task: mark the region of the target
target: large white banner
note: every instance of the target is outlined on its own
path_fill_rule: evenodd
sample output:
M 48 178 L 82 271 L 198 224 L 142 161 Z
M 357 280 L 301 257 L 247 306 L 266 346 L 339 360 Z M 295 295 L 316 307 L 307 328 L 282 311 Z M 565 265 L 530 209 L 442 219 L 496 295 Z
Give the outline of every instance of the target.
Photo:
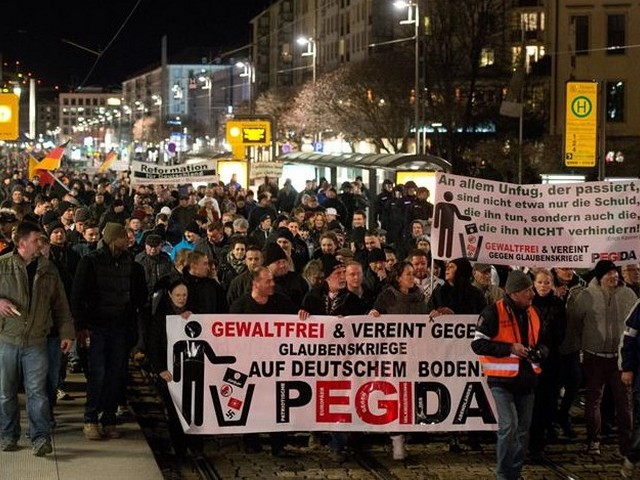
M 496 430 L 497 424 L 493 399 L 482 375 L 479 359 L 470 348 L 478 316 L 442 316 L 432 323 L 427 316 L 387 315 L 376 319 L 367 316 L 347 317 L 311 317 L 303 322 L 293 315 L 192 315 L 188 320 L 175 316 L 167 316 L 168 364 L 173 377 L 168 387 L 186 432 L 206 434 L 289 431 L 377 431 L 382 432 Z
M 188 163 L 169 166 L 151 163 L 136 161 L 131 162 L 131 172 L 130 176 L 132 184 L 169 184 L 201 182 L 217 182 L 217 175 L 216 170 L 217 164 L 217 160 L 205 160 L 195 163 Z
M 598 260 L 607 259 L 619 264 L 637 263 L 640 246 L 640 219 L 639 202 L 640 181 L 633 180 L 563 184 L 521 185 L 453 175 L 440 172 L 436 178 L 435 205 L 432 226 L 432 251 L 435 258 L 446 260 L 461 257 L 484 263 L 522 266 L 592 268 Z

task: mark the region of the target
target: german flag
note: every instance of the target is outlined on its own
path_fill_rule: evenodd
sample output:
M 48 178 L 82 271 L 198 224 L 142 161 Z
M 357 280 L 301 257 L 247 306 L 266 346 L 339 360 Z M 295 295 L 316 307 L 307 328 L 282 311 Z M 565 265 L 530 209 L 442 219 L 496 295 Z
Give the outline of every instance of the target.
M 98 169 L 98 172 L 105 172 L 118 157 L 117 152 L 113 149 L 112 149 L 106 154 L 105 159 Z

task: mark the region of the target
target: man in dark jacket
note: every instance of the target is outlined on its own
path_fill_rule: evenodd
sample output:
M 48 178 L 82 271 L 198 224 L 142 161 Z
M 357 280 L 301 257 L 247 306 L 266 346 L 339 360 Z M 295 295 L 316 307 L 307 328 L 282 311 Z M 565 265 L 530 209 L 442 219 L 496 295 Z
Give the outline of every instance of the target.
M 208 225 L 206 229 L 206 234 L 195 246 L 194 250 L 205 253 L 210 261 L 217 260 L 223 262 L 229 250 L 228 236 L 224 232 L 224 228 L 221 221 L 216 221 Z
M 304 298 L 302 304 L 302 309 L 308 312 L 312 315 L 325 315 L 338 316 L 361 315 L 367 314 L 364 305 L 358 296 L 348 291 L 346 287 L 345 265 L 337 260 L 334 256 L 324 255 L 321 259 L 325 278 L 322 286 L 314 288 L 307 293 Z
M 258 204 L 251 212 L 248 219 L 249 223 L 249 227 L 248 231 L 251 232 L 257 228 L 261 220 L 265 215 L 269 215 L 273 219 L 277 218 L 277 213 L 273 207 L 270 200 L 269 194 L 265 192 L 258 194 Z
M 276 209 L 280 212 L 290 213 L 293 209 L 295 205 L 298 194 L 297 190 L 292 186 L 291 179 L 286 179 L 284 185 L 278 192 L 276 202 Z
M 353 315 L 366 315 L 366 307 L 361 299 L 346 288 L 346 272 L 345 265 L 337 260 L 334 256 L 324 254 L 321 258 L 325 278 L 322 286 L 311 289 L 305 296 L 302 303 L 302 310 L 312 315 L 346 316 Z M 331 433 L 330 449 L 335 460 L 342 460 L 348 441 L 348 434 L 340 432 Z
M 135 257 L 135 261 L 143 267 L 147 288 L 147 299 L 141 314 L 138 330 L 138 343 L 135 350 L 145 351 L 144 344 L 144 339 L 146 336 L 146 327 L 151 319 L 152 300 L 156 287 L 157 282 L 163 277 L 170 274 L 173 270 L 173 263 L 168 253 L 162 251 L 163 240 L 161 236 L 152 233 L 146 236 L 144 242 L 144 251 L 139 253 Z
M 390 201 L 394 197 L 393 188 L 393 182 L 389 179 L 385 179 L 382 184 L 382 191 L 377 195 L 375 203 L 375 220 L 380 222 L 380 227 L 385 230 L 389 229 L 391 220 Z
M 193 313 L 203 314 L 224 313 L 228 313 L 228 305 L 224 290 L 218 281 L 210 277 L 210 265 L 206 255 L 200 252 L 191 251 L 188 255 L 186 264 L 182 273 L 189 292 L 187 304 L 187 309 Z
M 308 290 L 307 284 L 303 277 L 298 273 L 290 270 L 290 262 L 284 250 L 276 243 L 268 243 L 263 251 L 264 259 L 264 266 L 270 270 L 274 277 L 276 285 L 276 291 L 289 297 L 298 309 L 302 305 L 302 301 Z
M 622 371 L 621 378 L 622 383 L 628 388 L 632 388 L 637 392 L 640 388 L 640 337 L 638 333 L 640 330 L 640 301 L 637 301 L 629 313 L 625 321 L 625 330 L 622 338 L 621 359 L 621 367 Z M 636 478 L 634 472 L 636 466 L 640 461 L 640 428 L 636 426 L 631 443 L 631 446 L 625 456 L 621 470 L 621 474 L 622 478 L 629 479 Z
M 99 440 L 105 438 L 118 438 L 120 433 L 116 431 L 116 416 L 118 397 L 126 383 L 127 361 L 129 352 L 135 343 L 137 314 L 146 301 L 147 293 L 143 269 L 127 250 L 128 238 L 126 228 L 118 223 L 107 223 L 103 231 L 103 245 L 81 258 L 74 278 L 71 296 L 71 309 L 76 325 L 78 345 L 88 346 L 88 362 L 90 374 L 87 379 L 87 395 L 84 418 L 84 434 L 88 440 Z
M 245 255 L 244 260 L 247 267 L 247 270 L 233 278 L 227 290 L 227 300 L 229 305 L 231 305 L 242 295 L 250 292 L 253 278 L 253 273 L 262 266 L 263 260 L 262 250 L 257 245 L 248 245 Z

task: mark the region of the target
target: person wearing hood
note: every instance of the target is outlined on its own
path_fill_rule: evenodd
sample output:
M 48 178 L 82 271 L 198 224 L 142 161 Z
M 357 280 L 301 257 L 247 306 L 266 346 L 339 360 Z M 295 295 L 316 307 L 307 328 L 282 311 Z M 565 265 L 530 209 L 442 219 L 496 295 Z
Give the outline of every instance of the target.
M 413 267 L 409 261 L 403 261 L 394 265 L 391 270 L 387 279 L 388 285 L 376 298 L 373 309 L 368 313 L 374 317 L 391 314 L 418 315 L 416 314 L 426 315 L 428 311 L 423 295 L 420 289 L 415 285 Z M 405 434 L 391 434 L 393 458 L 395 460 L 404 460 L 408 455 L 406 448 Z
M 432 319 L 441 315 L 456 314 L 460 315 L 471 314 L 480 314 L 487 304 L 484 294 L 471 284 L 472 270 L 470 262 L 465 258 L 458 258 L 448 262 L 445 269 L 445 282 L 435 287 L 427 303 L 427 307 Z M 463 450 L 459 443 L 459 434 L 455 433 L 450 436 L 449 451 L 459 453 Z M 469 444 L 478 449 L 477 434 L 469 432 Z
M 443 314 L 480 314 L 487 304 L 483 293 L 471 284 L 472 268 L 470 262 L 465 258 L 458 258 L 448 262 L 445 271 L 445 283 L 435 288 L 427 304 L 432 318 L 436 317 Z

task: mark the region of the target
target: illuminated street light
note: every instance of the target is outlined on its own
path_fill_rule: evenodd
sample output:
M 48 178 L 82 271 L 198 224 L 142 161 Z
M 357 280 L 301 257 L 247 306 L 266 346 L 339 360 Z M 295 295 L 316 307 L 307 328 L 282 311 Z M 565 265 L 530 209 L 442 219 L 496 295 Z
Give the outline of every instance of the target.
M 213 121 L 212 120 L 212 97 L 213 83 L 213 79 L 211 74 L 206 74 L 203 69 L 198 79 L 203 85 L 202 85 L 201 89 L 208 91 L 208 104 L 207 127 L 212 130 Z
M 248 82 L 249 90 L 249 106 L 250 114 L 254 114 L 254 99 L 255 77 L 255 69 L 249 60 L 244 62 L 238 62 L 234 65 L 238 68 L 242 68 L 244 70 L 238 75 L 241 77 L 246 77 Z
M 413 38 L 414 42 L 414 115 L 415 143 L 416 154 L 421 153 L 419 126 L 420 114 L 420 91 L 419 86 L 420 76 L 419 65 L 420 53 L 419 49 L 420 17 L 418 0 L 411 1 L 397 1 L 393 3 L 396 8 L 407 8 L 407 19 L 400 22 L 401 25 L 414 24 L 414 34 Z
M 315 39 L 311 37 L 301 37 L 296 40 L 299 45 L 307 45 L 307 50 L 301 54 L 303 57 L 310 56 L 312 57 L 312 80 L 314 84 L 316 81 L 317 57 L 317 47 Z

